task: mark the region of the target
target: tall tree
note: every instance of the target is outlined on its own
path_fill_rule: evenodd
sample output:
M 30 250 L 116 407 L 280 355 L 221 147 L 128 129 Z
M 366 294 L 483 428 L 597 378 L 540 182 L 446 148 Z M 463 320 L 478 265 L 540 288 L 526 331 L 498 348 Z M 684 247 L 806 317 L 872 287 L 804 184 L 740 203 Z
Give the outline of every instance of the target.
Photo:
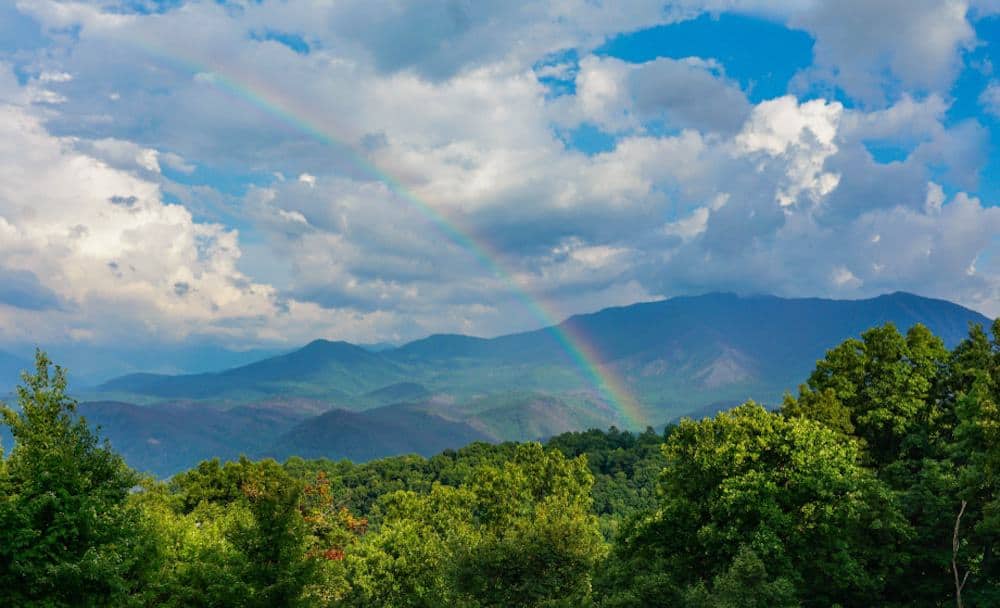
M 752 402 L 700 422 L 684 421 L 671 434 L 664 447 L 668 462 L 661 479 L 661 500 L 657 510 L 626 525 L 611 562 L 607 606 L 679 606 L 700 586 L 727 584 L 742 577 L 757 578 L 759 597 L 745 598 L 746 602 L 792 604 L 796 599 L 806 606 L 867 606 L 881 591 L 883 580 L 899 561 L 898 550 L 908 531 L 891 491 L 860 464 L 860 451 L 857 443 L 816 422 L 772 413 Z M 714 590 L 719 597 L 726 595 L 721 588 Z
M 592 477 L 584 458 L 567 459 L 557 450 L 546 451 L 538 444 L 517 445 L 509 461 L 499 465 L 481 464 L 472 471 L 469 480 L 457 488 L 435 485 L 427 495 L 401 491 L 385 497 L 379 506 L 384 512 L 380 529 L 366 536 L 360 547 L 346 555 L 354 586 L 346 606 L 466 606 L 491 607 L 581 606 L 590 600 L 592 570 L 605 551 L 596 516 L 590 513 Z
M 52 364 L 42 351 L 36 351 L 34 373 L 25 373 L 17 390 L 18 409 L 0 405 L 3 421 L 10 429 L 16 443 L 5 462 L 0 492 L 0 606 L 93 606 L 126 605 L 141 578 L 145 537 L 139 512 L 128 503 L 129 490 L 137 483 L 137 477 L 76 413 L 76 402 L 68 396 L 65 370 Z
M 308 555 L 309 531 L 300 509 L 300 500 L 303 488 L 300 482 L 291 478 L 278 463 L 272 460 L 265 460 L 255 463 L 241 458 L 240 465 L 242 473 L 239 483 L 244 497 L 240 504 L 246 508 L 248 517 L 236 519 L 235 524 L 228 534 L 228 540 L 243 555 L 245 568 L 240 579 L 253 590 L 246 606 L 300 606 L 307 586 L 314 581 L 317 574 L 317 561 Z
M 989 453 L 997 443 L 991 420 L 995 418 L 998 349 L 979 325 L 971 327 L 969 335 L 951 354 L 924 326 L 916 325 L 903 337 L 890 325 L 866 331 L 860 340 L 848 340 L 827 352 L 796 398 L 786 397 L 783 413 L 814 419 L 847 435 L 856 435 L 866 447 L 866 462 L 894 490 L 914 533 L 905 549 L 906 565 L 888 579 L 885 601 L 908 606 L 936 606 L 956 589 L 953 583 L 955 550 L 952 541 L 956 513 L 964 500 L 968 506 L 960 554 L 971 562 L 970 596 L 990 567 L 991 557 L 989 506 L 996 490 L 990 479 Z
M 827 352 L 801 389 L 798 399 L 787 396 L 783 410 L 786 414 L 811 418 L 839 431 L 856 435 L 864 441 L 869 463 L 877 467 L 905 458 L 918 459 L 933 453 L 930 442 L 934 435 L 932 427 L 941 414 L 934 409 L 933 391 L 938 373 L 947 362 L 949 354 L 942 341 L 921 325 L 915 325 L 903 337 L 892 323 L 865 331 L 860 339 L 849 339 Z
M 473 511 L 477 542 L 460 548 L 456 555 L 456 582 L 461 591 L 483 607 L 522 607 L 553 605 L 580 606 L 591 596 L 591 574 L 597 561 L 606 553 L 596 517 L 591 514 L 593 477 L 583 457 L 567 459 L 558 451 L 545 449 L 538 443 L 519 445 L 510 461 L 499 467 L 483 467 L 468 486 L 475 496 Z
M 955 557 L 961 557 L 969 576 L 966 589 L 961 593 L 969 605 L 992 605 L 1000 602 L 1000 564 L 996 554 L 1000 545 L 1000 318 L 992 326 L 992 341 L 981 329 L 973 328 L 968 339 L 955 350 L 949 375 L 950 395 L 954 397 L 956 422 L 951 457 L 951 461 L 958 471 L 958 495 L 952 502 L 953 511 L 958 509 L 959 500 L 968 507 L 960 525 L 966 532 L 960 535 L 956 524 L 956 538 L 960 538 Z

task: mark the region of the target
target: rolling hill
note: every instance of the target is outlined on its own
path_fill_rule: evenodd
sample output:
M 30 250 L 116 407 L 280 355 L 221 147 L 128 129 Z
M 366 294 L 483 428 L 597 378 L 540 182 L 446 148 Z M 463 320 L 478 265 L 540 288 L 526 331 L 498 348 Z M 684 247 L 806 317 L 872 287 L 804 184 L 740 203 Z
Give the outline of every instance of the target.
M 449 420 L 429 412 L 425 407 L 403 404 L 371 409 L 363 412 L 351 412 L 338 408 L 302 422 L 279 437 L 263 454 L 281 459 L 296 455 L 305 458 L 325 457 L 334 459 L 347 458 L 356 462 L 365 461 L 391 454 L 415 453 L 429 456 L 448 448 L 459 447 L 475 441 L 494 441 L 496 438 L 475 429 L 464 422 Z
M 120 402 L 81 402 L 77 411 L 91 424 L 99 427 L 102 436 L 108 438 L 115 450 L 123 456 L 130 465 L 141 471 L 167 477 L 200 461 L 217 457 L 224 460 L 236 458 L 242 454 L 257 455 L 273 443 L 275 438 L 317 413 L 299 404 L 297 408 L 279 404 L 255 404 L 220 410 L 197 403 L 163 403 L 152 406 L 143 406 Z

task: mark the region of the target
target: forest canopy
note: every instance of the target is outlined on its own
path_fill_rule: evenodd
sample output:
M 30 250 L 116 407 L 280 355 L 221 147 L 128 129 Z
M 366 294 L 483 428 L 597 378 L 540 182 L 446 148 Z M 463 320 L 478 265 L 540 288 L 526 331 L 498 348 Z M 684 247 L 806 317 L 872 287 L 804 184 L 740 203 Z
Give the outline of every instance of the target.
M 567 433 L 540 443 L 473 444 L 428 458 L 407 455 L 363 463 L 323 460 L 207 461 L 166 481 L 140 476 L 76 413 L 63 370 L 38 351 L 33 372 L 24 375 L 15 404 L 0 410 L 15 441 L 0 458 L 0 606 L 460 606 L 727 607 L 1000 605 L 1000 492 L 1000 321 L 989 332 L 976 325 L 953 351 L 921 325 L 901 334 L 892 324 L 874 328 L 829 350 L 803 384 L 774 412 L 752 401 L 710 417 L 637 433 L 614 429 Z

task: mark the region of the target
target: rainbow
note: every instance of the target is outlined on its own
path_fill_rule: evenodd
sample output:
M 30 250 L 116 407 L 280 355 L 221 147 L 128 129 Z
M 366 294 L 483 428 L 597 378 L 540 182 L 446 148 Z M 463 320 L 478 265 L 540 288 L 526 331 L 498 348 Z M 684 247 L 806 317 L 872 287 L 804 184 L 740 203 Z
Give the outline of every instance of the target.
M 472 231 L 461 226 L 456 219 L 448 217 L 412 192 L 398 179 L 380 169 L 350 144 L 306 118 L 308 111 L 295 107 L 295 102 L 272 91 L 249 75 L 236 76 L 233 70 L 211 68 L 183 58 L 178 53 L 162 51 L 147 42 L 132 39 L 132 43 L 151 57 L 208 82 L 227 94 L 242 101 L 294 129 L 323 144 L 343 152 L 358 169 L 385 185 L 396 197 L 410 206 L 452 242 L 471 254 L 487 271 L 500 278 L 508 285 L 513 296 L 545 327 L 549 327 L 555 338 L 587 380 L 596 390 L 622 417 L 627 427 L 642 429 L 648 422 L 640 405 L 617 372 L 603 363 L 597 349 L 580 330 L 567 323 L 561 323 L 554 309 L 530 293 L 504 264 L 500 254 L 484 237 L 475 237 Z

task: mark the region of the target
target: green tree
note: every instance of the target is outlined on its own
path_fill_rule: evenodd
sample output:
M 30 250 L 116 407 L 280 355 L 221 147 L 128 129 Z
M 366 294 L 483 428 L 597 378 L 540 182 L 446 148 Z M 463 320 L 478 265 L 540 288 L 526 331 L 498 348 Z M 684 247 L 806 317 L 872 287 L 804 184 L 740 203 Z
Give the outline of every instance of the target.
M 795 608 L 799 606 L 794 585 L 786 578 L 773 579 L 769 577 L 764 562 L 750 549 L 744 546 L 735 556 L 729 568 L 714 579 L 710 589 L 704 582 L 700 581 L 683 593 L 683 608 Z
M 368 534 L 358 546 L 348 551 L 345 559 L 351 588 L 341 605 L 355 607 L 431 608 L 437 606 L 468 606 L 468 602 L 456 591 L 452 573 L 456 548 L 475 543 L 475 532 L 472 525 L 473 497 L 469 490 L 436 484 L 426 496 L 410 491 L 400 491 L 386 496 L 380 503 L 383 523 L 378 530 Z
M 941 341 L 922 325 L 915 325 L 904 336 L 890 323 L 865 331 L 860 340 L 849 339 L 827 352 L 800 391 L 799 398 L 786 397 L 783 410 L 786 414 L 814 419 L 844 433 L 852 433 L 864 441 L 870 463 L 877 468 L 904 458 L 917 459 L 933 454 L 934 427 L 941 414 L 935 408 L 933 393 L 937 376 L 948 360 L 948 352 Z
M 328 606 L 344 596 L 347 584 L 343 564 L 344 550 L 363 535 L 368 523 L 336 505 L 325 476 L 320 474 L 314 483 L 303 485 L 288 477 L 284 469 L 272 461 L 251 462 L 245 459 L 222 466 L 211 461 L 167 484 L 144 480 L 143 491 L 132 495 L 157 534 L 156 573 L 144 588 L 143 605 L 169 607 Z M 195 503 L 189 499 L 195 495 L 203 498 Z
M 538 444 L 518 445 L 508 461 L 498 465 L 481 463 L 469 473 L 470 479 L 457 488 L 436 484 L 427 495 L 401 491 L 387 496 L 379 503 L 381 528 L 367 535 L 357 549 L 346 554 L 353 589 L 344 606 L 524 606 L 579 606 L 590 600 L 592 570 L 606 550 L 595 517 L 590 511 L 592 478 L 584 458 L 568 459 L 555 450 L 546 451 Z
M 958 491 L 950 506 L 951 521 L 959 507 L 959 500 L 966 501 L 968 506 L 962 524 L 961 545 L 957 564 L 971 575 L 963 595 L 969 605 L 989 605 L 1000 602 L 1000 566 L 996 554 L 1000 539 L 1000 319 L 992 325 L 992 342 L 980 328 L 973 328 L 968 339 L 955 350 L 950 371 L 948 395 L 954 397 L 956 421 L 951 459 L 958 472 Z
M 596 517 L 591 513 L 593 477 L 584 458 L 567 459 L 555 450 L 546 451 L 537 442 L 518 446 L 512 459 L 499 467 L 483 467 L 469 486 L 475 497 L 473 522 L 480 539 L 473 545 L 461 547 L 456 556 L 456 580 L 459 589 L 482 606 L 509 606 L 580 605 L 589 599 L 592 589 L 591 577 L 594 565 L 606 553 Z
M 234 608 L 249 605 L 253 590 L 243 577 L 248 568 L 247 559 L 228 539 L 228 533 L 236 524 L 235 520 L 245 520 L 247 515 L 244 509 L 236 503 L 225 505 L 204 502 L 188 513 L 178 512 L 175 507 L 177 501 L 167 493 L 162 484 L 147 482 L 143 491 L 133 497 L 150 523 L 156 538 L 155 572 L 143 589 L 143 605 L 174 608 Z
M 36 351 L 34 373 L 22 374 L 23 384 L 17 388 L 18 409 L 0 405 L 4 424 L 9 427 L 16 443 L 3 466 L 3 478 L 0 484 L 0 606 L 93 606 L 126 605 L 144 577 L 145 530 L 139 512 L 128 501 L 129 492 L 139 479 L 76 413 L 76 404 L 66 393 L 66 373 L 60 366 L 53 368 L 46 354 Z
M 800 385 L 797 399 L 786 393 L 781 411 L 788 417 L 805 417 L 822 423 L 827 427 L 847 435 L 853 435 L 855 430 L 850 409 L 841 402 L 835 389 L 829 387 L 822 390 L 813 390 L 807 385 Z
M 254 463 L 241 457 L 240 465 L 242 472 L 240 482 L 243 498 L 238 504 L 245 507 L 246 517 L 237 517 L 227 533 L 227 539 L 243 556 L 243 570 L 239 579 L 251 587 L 251 595 L 246 605 L 260 607 L 301 605 L 306 588 L 316 579 L 317 560 L 307 555 L 309 532 L 300 509 L 302 484 L 289 476 L 279 464 L 270 459 Z
M 937 606 L 942 598 L 954 594 L 952 538 L 956 515 L 963 500 L 967 502 L 962 555 L 972 574 L 970 592 L 981 582 L 993 581 L 991 553 L 997 527 L 990 524 L 989 512 L 996 489 L 991 481 L 990 452 L 996 442 L 990 430 L 995 411 L 998 350 L 980 326 L 971 326 L 969 336 L 950 354 L 926 328 L 917 324 L 903 337 L 890 325 L 866 331 L 860 340 L 849 340 L 829 351 L 800 391 L 798 398 L 785 397 L 784 414 L 814 419 L 847 435 L 855 434 L 866 446 L 867 462 L 874 467 L 876 474 L 894 490 L 914 534 L 903 553 L 906 565 L 888 579 L 885 601 L 908 606 Z
M 243 499 L 243 492 L 241 486 L 245 470 L 248 465 L 247 461 L 222 463 L 216 458 L 211 460 L 202 461 L 197 467 L 178 474 L 169 481 L 171 495 L 179 501 L 178 508 L 185 513 L 189 513 L 203 503 L 226 505 Z
M 661 477 L 661 500 L 657 511 L 632 521 L 619 539 L 605 585 L 608 606 L 678 606 L 692 587 L 709 584 L 718 576 L 735 576 L 743 567 L 735 558 L 748 549 L 765 565 L 786 604 L 796 598 L 786 589 L 790 584 L 804 606 L 868 606 L 880 594 L 885 576 L 898 565 L 900 545 L 908 532 L 891 491 L 860 464 L 859 445 L 817 422 L 768 412 L 756 404 L 750 403 L 700 422 L 684 421 L 671 434 L 664 448 L 668 463 Z

